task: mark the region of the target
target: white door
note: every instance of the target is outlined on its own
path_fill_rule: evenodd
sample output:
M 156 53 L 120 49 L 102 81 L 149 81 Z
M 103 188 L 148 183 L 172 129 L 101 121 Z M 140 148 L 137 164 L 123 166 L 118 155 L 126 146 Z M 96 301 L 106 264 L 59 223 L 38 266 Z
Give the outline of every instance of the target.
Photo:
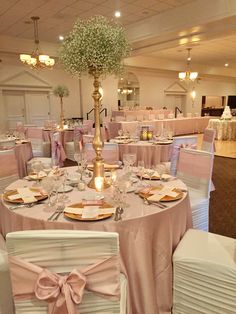
M 25 97 L 26 100 L 27 124 L 31 124 L 39 126 L 43 126 L 44 125 L 44 121 L 49 119 L 50 115 L 50 108 L 49 97 L 48 92 L 26 92 Z
M 3 93 L 4 105 L 6 122 L 6 126 L 9 130 L 9 128 L 13 128 L 15 127 L 17 122 L 21 122 L 24 123 L 26 122 L 25 117 L 25 97 L 24 92 L 18 91 L 4 91 Z
M 44 126 L 44 121 L 49 119 L 50 115 L 50 107 L 49 96 L 48 92 L 34 91 L 36 92 L 30 91 L 12 91 L 4 91 L 3 94 L 5 108 L 6 124 L 6 128 L 13 128 L 17 125 L 15 124 L 20 121 L 27 125 L 28 124 L 39 126 Z
M 174 111 L 176 106 L 177 107 L 178 107 L 183 113 L 185 108 L 186 96 L 184 95 L 166 95 L 165 100 L 165 106 L 169 109 Z

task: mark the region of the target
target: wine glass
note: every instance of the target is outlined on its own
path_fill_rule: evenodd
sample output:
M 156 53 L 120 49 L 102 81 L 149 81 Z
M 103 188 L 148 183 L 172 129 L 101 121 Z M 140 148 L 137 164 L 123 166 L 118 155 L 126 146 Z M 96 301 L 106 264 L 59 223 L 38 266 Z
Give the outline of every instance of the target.
M 44 163 L 42 164 L 43 170 L 47 175 L 47 177 L 52 170 L 52 165 L 47 163 Z
M 52 208 L 54 205 L 54 204 L 51 199 L 52 193 L 54 189 L 55 183 L 55 181 L 53 177 L 46 177 L 42 179 L 41 185 L 44 191 L 47 193 L 48 197 L 48 201 L 46 205 L 48 208 Z
M 163 163 L 161 163 L 157 165 L 156 168 L 157 171 L 160 177 L 160 181 L 162 181 L 162 177 L 165 172 L 166 174 L 166 165 Z
M 155 174 L 155 170 L 154 166 L 153 166 L 149 164 L 148 166 L 147 173 L 148 177 L 149 175 L 149 180 L 151 181 L 154 174 Z
M 141 182 L 142 181 L 144 172 L 144 161 L 143 160 L 139 160 L 138 163 L 138 173 L 140 177 Z
M 121 129 L 119 129 L 118 132 L 119 137 L 121 138 L 123 134 L 123 130 Z
M 31 167 L 32 171 L 36 174 L 36 184 L 35 182 L 34 187 L 38 187 L 40 186 L 40 182 L 39 173 L 43 168 L 43 165 L 41 161 L 36 161 L 34 162 L 33 162 Z

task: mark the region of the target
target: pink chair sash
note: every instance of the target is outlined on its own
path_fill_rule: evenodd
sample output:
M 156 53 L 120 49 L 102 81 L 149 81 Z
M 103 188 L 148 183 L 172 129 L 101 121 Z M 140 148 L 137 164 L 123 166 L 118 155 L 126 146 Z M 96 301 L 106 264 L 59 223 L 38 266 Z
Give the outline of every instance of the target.
M 85 289 L 98 294 L 102 297 L 115 301 L 119 301 L 120 291 L 119 272 L 120 274 L 118 256 L 109 257 L 99 261 L 81 270 L 73 269 L 72 272 L 66 275 L 60 275 L 55 273 L 17 257 L 11 256 L 9 258 L 11 278 L 12 282 L 13 294 L 15 300 L 26 300 L 32 298 L 33 295 L 38 299 L 48 302 L 48 314 L 80 314 L 75 306 L 81 303 Z
M 63 166 L 63 162 L 65 161 L 66 157 L 66 155 L 64 149 L 62 145 L 59 141 L 55 140 L 54 140 L 52 144 L 52 156 L 55 158 L 56 164 L 57 165 L 61 167 Z

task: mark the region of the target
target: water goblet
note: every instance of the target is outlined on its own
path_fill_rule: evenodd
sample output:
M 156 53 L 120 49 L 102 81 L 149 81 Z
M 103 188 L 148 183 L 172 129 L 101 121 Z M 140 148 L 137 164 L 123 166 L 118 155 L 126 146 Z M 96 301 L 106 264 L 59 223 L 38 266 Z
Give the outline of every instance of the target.
M 157 165 L 156 168 L 157 172 L 158 172 L 160 177 L 160 181 L 162 181 L 162 177 L 163 175 L 166 171 L 166 165 L 163 163 L 161 163 Z
M 34 187 L 38 187 L 40 186 L 40 182 L 39 173 L 43 168 L 43 165 L 41 161 L 36 161 L 34 162 L 33 162 L 31 167 L 32 171 L 36 174 L 36 184 L 35 182 Z
M 41 183 L 43 190 L 47 193 L 48 197 L 48 201 L 46 205 L 47 208 L 51 208 L 55 205 L 54 204 L 51 199 L 52 194 L 54 189 L 55 183 L 54 178 L 52 177 L 47 177 L 43 178 Z
M 118 132 L 119 137 L 121 138 L 123 134 L 123 130 L 121 129 L 119 129 Z
M 141 181 L 142 181 L 144 172 L 144 161 L 139 160 L 138 163 L 138 173 Z

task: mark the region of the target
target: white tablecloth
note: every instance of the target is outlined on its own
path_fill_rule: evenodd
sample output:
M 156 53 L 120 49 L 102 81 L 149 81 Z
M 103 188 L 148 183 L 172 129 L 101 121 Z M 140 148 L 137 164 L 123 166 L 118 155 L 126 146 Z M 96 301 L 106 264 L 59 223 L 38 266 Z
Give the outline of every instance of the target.
M 236 119 L 229 120 L 211 119 L 210 119 L 208 124 L 208 128 L 210 128 L 215 129 L 216 133 L 216 139 L 221 140 L 236 140 Z

